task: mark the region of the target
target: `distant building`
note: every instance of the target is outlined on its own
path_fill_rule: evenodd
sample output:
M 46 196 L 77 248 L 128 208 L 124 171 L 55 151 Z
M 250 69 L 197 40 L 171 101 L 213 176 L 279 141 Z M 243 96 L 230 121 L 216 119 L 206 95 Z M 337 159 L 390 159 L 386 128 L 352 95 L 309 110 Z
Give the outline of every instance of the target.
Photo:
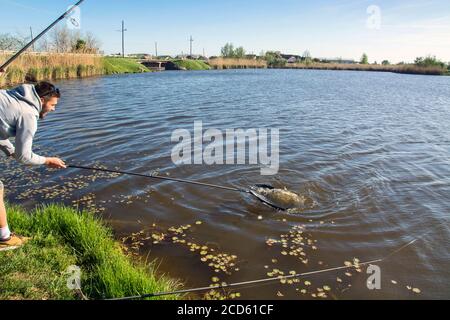
M 284 59 L 289 61 L 289 60 L 293 61 L 295 58 L 295 62 L 299 61 L 303 59 L 303 57 L 299 55 L 285 54 L 280 54 L 280 57 Z
M 157 60 L 171 60 L 172 58 L 171 56 L 167 55 L 164 55 L 156 57 Z
M 134 53 L 132 54 L 128 54 L 127 57 L 139 59 L 147 59 L 145 58 L 151 56 L 145 53 Z
M 188 55 L 186 58 L 190 60 L 201 60 L 203 57 L 200 55 Z

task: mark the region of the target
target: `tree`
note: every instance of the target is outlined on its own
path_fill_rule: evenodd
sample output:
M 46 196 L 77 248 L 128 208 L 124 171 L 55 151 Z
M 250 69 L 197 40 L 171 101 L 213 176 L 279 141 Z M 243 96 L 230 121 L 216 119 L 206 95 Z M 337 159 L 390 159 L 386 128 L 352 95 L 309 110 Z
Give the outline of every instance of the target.
M 275 68 L 278 67 L 283 67 L 286 65 L 287 61 L 286 59 L 282 58 L 281 54 L 278 52 L 274 52 L 268 51 L 270 52 L 266 52 L 265 59 L 267 62 L 269 67 Z
M 387 60 L 383 60 L 382 63 L 382 65 L 387 66 L 385 65 L 390 65 L 390 62 Z
M 312 61 L 312 56 L 309 50 L 306 50 L 303 54 L 302 60 L 307 64 L 310 64 Z
M 234 45 L 231 43 L 227 43 L 221 50 L 221 56 L 227 58 L 232 58 L 234 55 Z
M 90 32 L 87 32 L 85 37 L 84 39 L 86 42 L 86 49 L 87 47 L 90 51 L 90 53 L 99 53 L 101 45 L 100 40 L 97 39 L 95 35 Z
M 446 67 L 445 63 L 439 60 L 434 56 L 428 56 L 426 57 L 420 57 L 416 58 L 415 63 L 417 66 L 424 67 L 431 67 L 431 66 L 444 68 Z
M 11 51 L 16 51 L 24 47 L 28 40 L 19 36 L 13 36 L 9 34 L 0 34 L 0 50 Z
M 58 28 L 58 27 L 53 30 L 53 31 L 50 36 L 51 40 L 51 50 L 56 52 L 59 53 L 66 53 L 71 51 L 74 46 L 74 44 L 72 41 L 69 29 L 66 27 L 62 27 Z
M 246 53 L 245 49 L 243 47 L 239 47 L 234 50 L 234 57 L 237 58 L 244 58 Z
M 246 53 L 245 49 L 241 46 L 242 47 L 235 48 L 233 44 L 231 43 L 227 43 L 221 50 L 221 56 L 225 58 L 244 58 L 246 54 Z
M 75 46 L 73 50 L 77 52 L 84 52 L 86 49 L 86 41 L 82 39 L 78 39 Z
M 360 63 L 361 64 L 365 65 L 369 64 L 369 62 L 368 55 L 365 53 L 364 53 L 361 58 Z

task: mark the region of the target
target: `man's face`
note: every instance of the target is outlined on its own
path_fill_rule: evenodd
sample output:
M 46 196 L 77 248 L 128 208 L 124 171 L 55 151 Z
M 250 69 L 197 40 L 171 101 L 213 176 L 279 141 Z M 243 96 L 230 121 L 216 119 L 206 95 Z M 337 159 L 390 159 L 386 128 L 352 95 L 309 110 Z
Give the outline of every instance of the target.
M 44 119 L 48 113 L 55 111 L 59 99 L 57 97 L 53 97 L 49 99 L 47 99 L 41 98 L 42 104 L 42 110 L 40 114 L 40 119 Z

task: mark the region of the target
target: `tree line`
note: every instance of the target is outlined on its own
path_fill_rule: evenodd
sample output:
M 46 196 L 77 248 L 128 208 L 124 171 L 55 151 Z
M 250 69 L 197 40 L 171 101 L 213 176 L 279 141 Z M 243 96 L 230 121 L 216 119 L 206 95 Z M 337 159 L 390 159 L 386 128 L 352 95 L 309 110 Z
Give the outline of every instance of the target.
M 100 53 L 100 41 L 91 32 L 83 33 L 77 30 L 71 30 L 65 26 L 63 27 L 55 28 L 47 35 L 37 41 L 31 51 L 40 52 L 69 53 L 76 53 L 95 54 Z M 0 34 L 0 50 L 9 51 L 17 51 L 26 45 L 31 39 L 31 37 L 24 37 L 20 35 L 13 35 L 8 33 Z

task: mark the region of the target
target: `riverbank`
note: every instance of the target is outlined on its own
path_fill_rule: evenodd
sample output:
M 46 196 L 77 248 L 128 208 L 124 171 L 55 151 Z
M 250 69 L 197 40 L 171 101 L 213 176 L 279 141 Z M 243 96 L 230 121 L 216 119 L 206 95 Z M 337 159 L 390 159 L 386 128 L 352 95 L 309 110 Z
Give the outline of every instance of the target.
M 65 54 L 47 53 L 43 54 L 35 53 L 29 53 L 21 56 L 8 68 L 6 74 L 0 78 L 0 88 L 3 88 L 26 82 L 31 79 L 36 81 L 47 80 L 57 80 L 115 74 L 134 73 L 150 72 L 150 70 L 134 59 L 110 57 L 104 57 L 100 55 L 84 54 Z M 6 61 L 11 54 L 0 53 L 0 61 Z
M 206 70 L 210 70 L 211 68 L 206 62 L 199 60 L 175 60 L 171 61 L 177 69 L 181 70 L 194 71 Z
M 294 64 L 288 64 L 281 69 L 297 69 L 320 70 L 331 70 L 354 71 L 388 72 L 397 73 L 407 74 L 428 75 L 450 75 L 447 69 L 437 66 L 419 66 L 414 64 L 394 65 L 376 65 L 366 64 L 368 65 L 360 64 L 346 64 L 324 63 L 312 63 L 308 64 L 300 63 Z
M 116 74 L 139 73 L 151 72 L 150 70 L 140 63 L 134 59 L 126 58 L 106 57 L 102 57 L 103 71 L 104 75 Z
M 269 66 L 265 60 L 257 59 L 249 59 L 227 58 L 216 58 L 212 59 L 208 62 L 212 69 L 219 69 L 217 70 L 226 69 L 257 69 L 266 68 Z
M 53 81 L 57 80 L 116 74 L 138 73 L 151 72 L 151 70 L 142 64 L 137 59 L 114 57 L 105 57 L 100 55 L 84 54 L 28 53 L 20 56 L 0 79 L 0 88 L 6 88 L 32 80 L 36 81 L 47 80 Z M 351 64 L 321 63 L 294 63 L 281 66 L 273 67 L 279 69 L 339 70 L 358 71 L 390 72 L 408 74 L 431 75 L 450 75 L 448 69 L 437 66 L 419 66 L 414 64 L 394 65 L 373 65 Z M 170 70 L 199 70 L 246 69 L 272 68 L 265 60 L 257 59 L 215 58 L 208 61 L 192 60 L 174 60 L 170 61 L 171 66 Z M 10 54 L 0 52 L 0 61 L 6 61 Z
M 81 270 L 81 284 L 82 292 L 88 299 L 99 299 L 129 296 L 155 292 L 170 291 L 177 288 L 177 282 L 165 277 L 158 277 L 155 273 L 155 264 L 146 265 L 141 262 L 134 261 L 118 243 L 114 241 L 111 230 L 91 214 L 83 212 L 79 213 L 72 209 L 56 205 L 50 205 L 29 213 L 17 206 L 9 206 L 8 211 L 11 226 L 18 234 L 34 237 L 31 241 L 22 248 L 14 251 L 0 252 L 0 300 L 74 300 L 83 298 L 81 294 L 67 288 L 67 281 L 71 275 L 66 273 L 70 266 L 78 266 Z M 173 296 L 166 298 L 171 299 L 178 298 Z

